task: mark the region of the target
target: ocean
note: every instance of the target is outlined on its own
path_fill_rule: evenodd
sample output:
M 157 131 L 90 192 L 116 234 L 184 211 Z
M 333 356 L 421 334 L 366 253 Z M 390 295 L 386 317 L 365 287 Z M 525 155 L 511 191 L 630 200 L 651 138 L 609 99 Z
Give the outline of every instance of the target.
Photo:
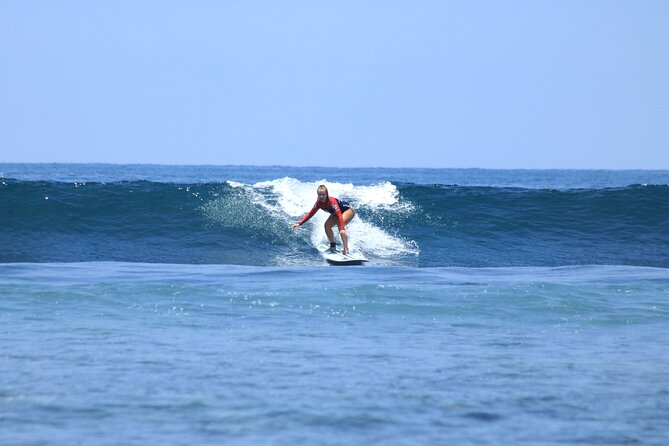
M 0 164 L 0 445 L 219 445 L 436 445 L 668 444 L 669 429 L 669 171 L 647 171 L 312 168 L 304 167 Z M 371 260 L 363 266 L 330 267 L 314 247 L 325 240 L 322 211 L 295 232 L 289 227 L 311 209 L 319 183 L 354 206 L 358 214 L 347 228 L 352 248 Z

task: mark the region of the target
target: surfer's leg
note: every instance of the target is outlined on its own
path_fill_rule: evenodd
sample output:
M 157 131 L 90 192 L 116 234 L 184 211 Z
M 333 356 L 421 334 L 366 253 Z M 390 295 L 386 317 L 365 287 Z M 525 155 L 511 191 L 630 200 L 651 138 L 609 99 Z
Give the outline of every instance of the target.
M 346 225 L 352 220 L 356 213 L 354 209 L 352 207 L 343 212 L 342 216 L 344 221 L 345 226 Z
M 332 214 L 326 221 L 324 225 L 325 232 L 330 244 L 335 243 L 334 233 L 333 232 L 332 227 L 337 223 L 337 219 L 336 215 Z

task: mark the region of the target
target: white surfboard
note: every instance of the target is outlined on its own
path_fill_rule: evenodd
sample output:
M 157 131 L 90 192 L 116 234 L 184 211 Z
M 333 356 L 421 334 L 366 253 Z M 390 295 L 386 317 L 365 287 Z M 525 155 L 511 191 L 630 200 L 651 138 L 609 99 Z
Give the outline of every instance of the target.
M 360 253 L 355 252 L 355 253 L 342 254 L 340 251 L 333 252 L 329 251 L 329 245 L 325 244 L 320 244 L 317 248 L 321 253 L 324 259 L 329 263 L 333 265 L 361 265 L 369 260 Z

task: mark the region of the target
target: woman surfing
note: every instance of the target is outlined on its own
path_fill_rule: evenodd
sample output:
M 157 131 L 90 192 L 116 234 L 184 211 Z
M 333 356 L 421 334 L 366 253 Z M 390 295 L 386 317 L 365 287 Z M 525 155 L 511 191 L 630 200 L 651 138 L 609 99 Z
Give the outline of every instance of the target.
M 342 201 L 334 197 L 330 197 L 326 186 L 320 185 L 317 189 L 317 198 L 316 202 L 312 208 L 299 222 L 292 225 L 292 230 L 296 229 L 310 219 L 320 208 L 331 214 L 324 224 L 325 233 L 330 243 L 330 251 L 336 252 L 336 244 L 332 227 L 337 224 L 343 245 L 342 254 L 346 254 L 349 252 L 347 231 L 346 233 L 345 225 L 351 221 L 355 215 L 355 211 L 351 205 L 346 201 Z

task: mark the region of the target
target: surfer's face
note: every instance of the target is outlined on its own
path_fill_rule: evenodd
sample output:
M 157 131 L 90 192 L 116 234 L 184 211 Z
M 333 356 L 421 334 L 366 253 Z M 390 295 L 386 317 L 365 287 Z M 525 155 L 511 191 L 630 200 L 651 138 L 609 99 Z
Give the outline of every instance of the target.
M 325 190 L 319 189 L 318 191 L 317 189 L 317 194 L 318 200 L 322 201 L 320 202 L 325 202 L 327 197 L 327 193 Z

